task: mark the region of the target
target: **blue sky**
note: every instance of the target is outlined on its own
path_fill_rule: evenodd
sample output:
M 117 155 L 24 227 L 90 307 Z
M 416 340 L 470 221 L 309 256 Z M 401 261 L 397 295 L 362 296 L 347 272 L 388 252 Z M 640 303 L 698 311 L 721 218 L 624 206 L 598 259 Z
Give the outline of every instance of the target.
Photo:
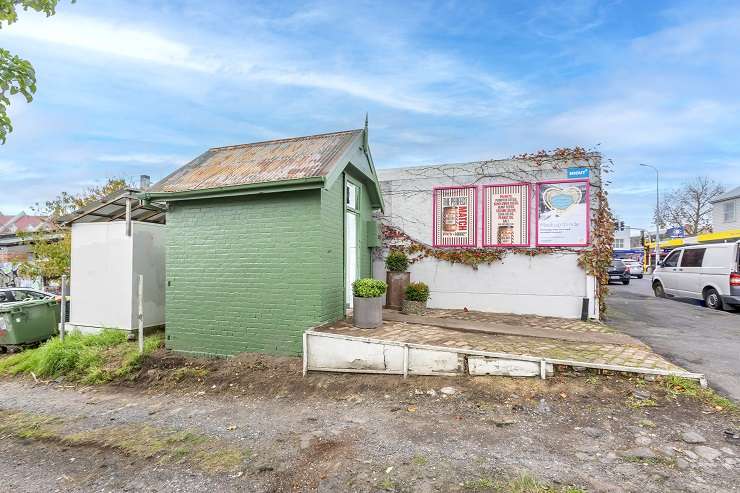
M 209 147 L 361 127 L 365 112 L 370 114 L 371 146 L 377 166 L 384 167 L 502 158 L 519 153 L 563 146 L 596 147 L 616 164 L 609 192 L 614 212 L 632 225 L 648 227 L 654 196 L 654 174 L 636 165 L 642 161 L 661 167 L 666 188 L 701 174 L 732 186 L 740 183 L 740 2 L 599 1 L 543 2 L 296 2 L 80 0 L 73 5 L 62 1 L 55 17 L 23 13 L 18 23 L 0 31 L 0 45 L 34 62 L 40 87 L 33 104 L 16 100 L 11 109 L 15 130 L 0 151 L 0 211 L 11 214 L 65 190 L 75 191 L 113 176 L 136 177 L 144 172 L 157 180 Z

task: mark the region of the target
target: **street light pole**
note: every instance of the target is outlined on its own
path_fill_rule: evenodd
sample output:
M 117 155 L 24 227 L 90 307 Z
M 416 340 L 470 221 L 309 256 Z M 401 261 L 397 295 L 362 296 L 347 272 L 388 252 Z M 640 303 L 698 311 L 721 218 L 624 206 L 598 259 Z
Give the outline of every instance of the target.
M 656 230 L 655 253 L 655 265 L 653 271 L 657 267 L 659 262 L 660 256 L 660 251 L 659 244 L 660 240 L 659 229 L 660 214 L 659 205 L 659 170 L 654 166 L 642 163 L 639 163 L 640 166 L 652 168 L 656 173 L 656 201 L 655 220 Z

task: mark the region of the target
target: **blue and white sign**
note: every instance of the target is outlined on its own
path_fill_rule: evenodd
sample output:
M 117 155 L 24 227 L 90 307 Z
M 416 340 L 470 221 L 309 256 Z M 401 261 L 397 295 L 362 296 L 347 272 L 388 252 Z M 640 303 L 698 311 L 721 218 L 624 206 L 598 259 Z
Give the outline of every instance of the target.
M 589 168 L 576 167 L 572 167 L 567 169 L 567 179 L 572 179 L 589 178 Z
M 684 238 L 685 236 L 685 232 L 684 227 L 680 226 L 676 227 L 672 227 L 667 229 L 666 231 L 666 235 L 670 238 Z

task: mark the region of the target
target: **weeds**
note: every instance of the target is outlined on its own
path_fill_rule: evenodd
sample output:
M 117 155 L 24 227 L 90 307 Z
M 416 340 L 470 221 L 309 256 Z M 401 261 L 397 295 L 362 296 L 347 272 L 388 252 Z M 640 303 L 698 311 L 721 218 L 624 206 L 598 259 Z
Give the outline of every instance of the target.
M 667 376 L 664 381 L 666 391 L 673 397 L 684 396 L 698 399 L 704 403 L 720 410 L 725 410 L 736 413 L 740 412 L 740 408 L 735 403 L 711 389 L 702 387 L 696 380 L 675 376 Z
M 644 399 L 638 399 L 633 396 L 631 396 L 627 399 L 626 404 L 630 409 L 639 409 L 649 407 L 657 407 L 657 403 L 654 399 L 650 398 Z
M 424 466 L 428 464 L 428 459 L 424 456 L 420 455 L 416 455 L 412 458 L 411 462 L 413 465 L 420 466 Z
M 621 458 L 626 462 L 635 463 L 653 465 L 660 465 L 668 467 L 675 467 L 675 459 L 668 457 L 652 457 L 646 458 L 637 456 L 627 455 Z
M 106 329 L 97 334 L 82 334 L 77 331 L 67 334 L 63 342 L 57 337 L 51 339 L 37 348 L 27 350 L 0 360 L 0 374 L 13 375 L 24 373 L 28 374 L 32 373 L 40 378 L 58 378 L 63 376 L 71 381 L 87 384 L 99 384 L 130 377 L 139 369 L 143 358 L 162 345 L 163 338 L 160 333 L 145 338 L 144 354 L 139 354 L 137 343 L 127 341 L 127 334 L 123 331 L 110 329 Z
M 583 489 L 573 486 L 568 486 L 561 488 L 556 487 L 540 481 L 529 473 L 524 472 L 512 479 L 497 481 L 488 477 L 483 477 L 463 483 L 463 488 L 472 491 L 480 491 L 500 493 L 585 493 Z

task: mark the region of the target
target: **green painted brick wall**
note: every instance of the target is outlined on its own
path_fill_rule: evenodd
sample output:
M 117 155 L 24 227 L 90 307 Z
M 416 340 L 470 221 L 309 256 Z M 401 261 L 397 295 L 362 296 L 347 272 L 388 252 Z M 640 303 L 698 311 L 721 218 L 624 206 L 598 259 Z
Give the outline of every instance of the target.
M 321 191 L 321 230 L 323 263 L 322 268 L 322 322 L 326 323 L 343 318 L 345 313 L 344 266 L 344 184 L 342 180 L 337 180 L 332 187 Z
M 166 328 L 166 345 L 173 350 L 212 355 L 229 355 L 249 351 L 299 355 L 302 349 L 302 331 L 341 316 L 343 302 L 341 277 L 343 257 L 340 220 L 329 212 L 336 207 L 337 191 L 308 190 L 304 191 L 218 199 L 175 202 L 168 213 Z

